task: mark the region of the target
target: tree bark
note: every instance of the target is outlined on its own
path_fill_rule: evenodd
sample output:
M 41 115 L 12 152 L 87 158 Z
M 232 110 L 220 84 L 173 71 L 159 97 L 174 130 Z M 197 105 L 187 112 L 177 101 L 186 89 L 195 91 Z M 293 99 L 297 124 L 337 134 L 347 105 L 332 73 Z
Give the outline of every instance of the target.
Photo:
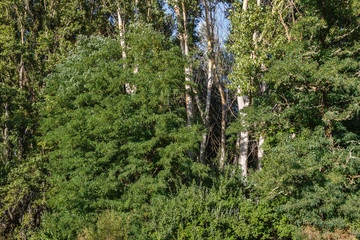
M 7 121 L 9 117 L 8 107 L 8 103 L 6 101 L 4 104 L 4 110 L 5 120 L 3 132 L 2 136 L 3 140 L 4 150 L 4 158 L 7 159 L 8 159 L 9 153 L 8 134 L 9 129 L 8 128 Z
M 263 145 L 265 141 L 265 135 L 262 133 L 259 138 L 258 143 L 258 169 L 261 170 L 262 170 L 262 162 L 261 162 L 264 155 Z M 265 82 L 262 82 L 261 85 L 260 89 L 260 93 L 261 95 L 264 94 L 267 88 L 267 86 Z
M 135 19 L 139 18 L 140 13 L 138 3 L 139 5 L 139 0 L 135 0 Z
M 261 170 L 262 170 L 262 164 L 261 162 L 264 155 L 263 145 L 265 141 L 265 135 L 263 134 L 261 134 L 258 141 L 258 154 L 257 152 L 258 158 L 258 169 Z M 267 88 L 267 86 L 265 82 L 261 82 L 260 90 L 260 94 L 263 95 L 265 92 Z M 257 44 L 258 39 L 259 35 L 259 31 L 256 31 L 256 35 L 254 40 L 254 44 Z M 257 0 L 257 5 L 260 6 L 263 2 L 263 0 Z M 266 65 L 262 64 L 261 65 L 262 70 L 264 70 Z
M 207 46 L 208 60 L 207 58 L 208 63 L 207 74 L 207 92 L 205 101 L 205 119 L 204 126 L 206 130 L 207 131 L 209 130 L 209 116 L 211 103 L 212 87 L 212 86 L 214 82 L 214 71 L 213 73 L 214 68 L 212 59 L 213 51 L 213 42 L 211 37 L 212 35 L 211 26 L 209 22 L 209 15 L 208 10 L 207 10 L 205 1 L 203 0 L 203 4 L 205 8 L 205 14 L 206 30 Z M 209 133 L 205 132 L 202 137 L 202 139 L 200 149 L 200 161 L 203 161 L 205 156 L 204 157 Z
M 264 135 L 260 135 L 258 142 L 258 169 L 261 170 L 262 170 L 262 166 L 263 166 L 261 162 L 262 159 L 264 155 L 264 151 L 262 147 L 265 141 L 265 137 Z
M 209 57 L 208 61 L 207 76 L 207 89 L 205 102 L 204 121 L 204 126 L 207 131 L 209 128 L 209 116 L 211 101 L 212 90 L 212 86 L 214 81 L 213 76 L 213 63 Z M 201 163 L 204 159 L 205 155 L 205 151 L 207 143 L 208 132 L 206 132 L 202 135 L 202 139 L 200 147 L 200 156 L 199 156 Z M 208 39 L 208 49 L 210 45 L 211 47 L 211 43 Z
M 243 11 L 246 11 L 248 6 L 248 0 L 243 0 L 243 8 L 242 6 Z
M 208 123 L 210 105 L 211 97 L 211 87 L 215 80 L 216 85 L 220 94 L 221 100 L 222 111 L 221 118 L 221 125 L 220 148 L 220 170 L 224 167 L 226 159 L 226 138 L 225 134 L 226 126 L 226 100 L 224 88 L 221 82 L 217 73 L 217 66 L 215 54 L 215 45 L 214 22 L 216 22 L 216 14 L 212 9 L 216 9 L 217 1 L 215 1 L 209 10 L 209 1 L 202 0 L 203 5 L 205 14 L 206 33 L 207 43 L 208 61 L 207 80 L 208 78 L 207 87 L 206 107 L 205 112 L 206 116 L 205 127 L 207 129 L 209 128 Z M 202 140 L 200 148 L 200 159 L 203 160 L 208 136 L 208 133 L 203 133 Z
M 182 14 L 181 15 L 180 9 L 179 0 L 175 0 L 175 3 L 174 8 L 177 21 L 178 25 L 179 34 L 179 38 L 183 56 L 188 60 L 190 56 L 189 52 L 189 48 L 187 22 L 186 8 L 185 7 L 184 1 L 181 1 L 182 10 Z M 186 64 L 184 69 L 185 75 L 185 95 L 186 103 L 187 121 L 187 125 L 190 126 L 192 125 L 193 117 L 193 101 L 190 92 L 191 92 L 191 88 L 190 84 L 192 80 L 191 79 L 191 64 Z M 183 29 L 179 28 L 179 26 L 183 26 Z
M 242 175 L 243 177 L 247 177 L 248 167 L 248 162 L 249 134 L 247 130 L 243 130 L 238 134 L 237 145 L 238 150 L 237 148 L 239 154 L 237 158 L 238 164 L 242 171 Z M 239 116 L 240 120 L 244 126 L 244 122 L 242 118 L 244 118 L 246 114 L 242 113 L 243 109 L 249 105 L 249 101 L 247 97 L 244 94 L 243 96 L 240 88 L 238 88 L 238 97 L 237 97 Z M 247 11 L 248 5 L 248 0 L 243 0 L 243 8 L 242 6 L 243 11 Z
M 120 43 L 122 51 L 122 58 L 125 59 L 127 58 L 126 52 L 125 35 L 125 30 L 124 21 L 121 13 L 121 9 L 120 6 L 118 6 L 117 11 L 118 25 L 119 31 Z M 124 67 L 125 69 L 125 66 Z
M 19 85 L 20 89 L 24 89 L 25 85 L 25 66 L 23 58 L 23 55 L 20 56 L 20 61 L 19 78 Z M 20 20 L 20 31 L 21 41 L 21 45 L 24 45 L 25 43 L 25 38 L 24 33 L 25 35 L 25 29 L 23 23 L 22 25 L 22 20 Z
M 242 130 L 240 133 L 240 139 L 238 139 L 239 145 L 238 144 L 239 150 L 238 148 L 239 154 L 238 161 L 238 165 L 241 168 L 243 177 L 247 177 L 248 167 L 248 159 L 249 139 L 249 134 L 247 130 Z M 241 121 L 244 126 L 244 121 L 241 119 L 246 116 L 245 113 L 240 112 L 246 107 L 249 106 L 249 101 L 247 97 L 243 95 L 244 96 L 241 96 L 241 92 L 242 91 L 238 90 L 239 96 L 238 94 L 237 100 L 238 104 L 240 121 Z
M 220 167 L 222 170 L 224 166 L 226 161 L 226 137 L 225 133 L 226 129 L 226 103 L 225 92 L 222 84 L 220 81 L 216 72 L 216 67 L 215 69 L 215 79 L 220 93 L 222 109 L 221 120 L 221 135 L 220 154 Z

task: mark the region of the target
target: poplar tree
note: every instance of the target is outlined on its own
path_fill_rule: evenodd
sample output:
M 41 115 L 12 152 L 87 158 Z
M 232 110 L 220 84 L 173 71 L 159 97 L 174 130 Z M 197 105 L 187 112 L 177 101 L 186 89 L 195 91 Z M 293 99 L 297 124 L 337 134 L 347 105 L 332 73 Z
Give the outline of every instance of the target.
M 247 115 L 246 110 L 249 106 L 254 105 L 261 104 L 261 101 L 256 101 L 258 96 L 266 94 L 267 84 L 262 80 L 265 72 L 267 73 L 269 57 L 277 51 L 278 47 L 286 42 L 284 36 L 288 27 L 280 24 L 283 22 L 282 16 L 293 12 L 294 6 L 292 1 L 287 2 L 275 1 L 259 1 L 247 1 L 239 2 L 235 4 L 237 10 L 233 11 L 231 19 L 233 27 L 229 46 L 235 58 L 233 70 L 230 76 L 231 85 L 229 87 L 237 92 L 237 97 L 239 116 L 237 125 L 240 127 L 237 139 L 236 148 L 238 152 L 236 159 L 237 165 L 241 167 L 244 177 L 248 175 L 249 160 L 257 160 L 256 168 L 261 168 L 260 160 L 263 155 L 262 145 L 264 141 L 265 132 L 261 130 L 264 125 L 260 116 L 255 126 L 253 116 L 251 121 L 246 121 Z M 256 128 L 257 132 L 250 131 Z M 257 149 L 257 154 L 254 150 Z
M 240 64 L 239 67 L 245 72 L 244 66 L 250 66 L 248 76 L 256 77 L 260 71 L 261 80 L 267 84 L 266 94 L 258 95 L 253 94 L 251 106 L 247 109 L 244 121 L 254 134 L 266 134 L 264 159 L 264 169 L 254 174 L 253 180 L 265 201 L 280 200 L 277 212 L 283 215 L 287 220 L 287 225 L 284 229 L 291 229 L 291 238 L 310 236 L 321 238 L 328 236 L 355 237 L 358 233 L 357 215 L 349 212 L 357 212 L 358 207 L 356 203 L 359 189 L 356 185 L 359 168 L 359 133 L 356 127 L 359 116 L 359 93 L 358 89 L 359 81 L 358 71 L 359 67 L 359 33 L 358 29 L 359 17 L 359 7 L 356 1 L 316 1 L 288 1 L 285 8 L 280 8 L 283 1 L 272 1 L 271 13 L 283 33 L 283 37 L 278 38 L 281 44 L 268 41 L 265 30 L 274 29 L 270 26 L 259 32 L 267 42 L 272 43 L 270 51 L 260 45 L 253 50 L 255 54 L 264 51 L 261 55 L 267 68 L 263 71 L 259 62 Z M 255 17 L 262 13 L 254 9 L 250 17 Z M 242 30 L 250 41 L 252 32 Z M 260 85 L 248 85 L 250 90 L 255 91 L 251 87 Z M 238 62 L 249 61 L 238 58 Z M 247 76 L 242 73 L 239 77 Z M 240 46 L 240 42 L 233 45 Z

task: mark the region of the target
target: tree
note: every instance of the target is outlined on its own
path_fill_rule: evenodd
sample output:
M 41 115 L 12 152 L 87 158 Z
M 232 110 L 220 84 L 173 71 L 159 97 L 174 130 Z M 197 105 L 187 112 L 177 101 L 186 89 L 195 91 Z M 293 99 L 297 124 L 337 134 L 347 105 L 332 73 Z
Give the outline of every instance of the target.
M 267 135 L 263 170 L 254 174 L 254 180 L 259 189 L 259 195 L 265 197 L 265 201 L 277 199 L 284 201 L 277 210 L 288 220 L 288 225 L 292 232 L 302 235 L 307 231 L 314 235 L 320 235 L 346 233 L 349 237 L 357 235 L 358 225 L 356 214 L 349 214 L 349 208 L 357 213 L 358 205 L 354 204 L 359 189 L 353 184 L 358 181 L 355 172 L 359 171 L 359 158 L 358 147 L 359 133 L 356 127 L 359 118 L 358 63 L 359 54 L 357 50 L 359 45 L 357 27 L 359 22 L 358 7 L 353 1 L 328 1 L 325 6 L 322 1 L 296 1 L 294 7 L 294 15 L 278 12 L 276 17 L 283 28 L 284 35 L 283 44 L 276 47 L 266 58 L 266 71 L 262 73 L 262 79 L 267 85 L 266 95 L 253 95 L 253 104 L 247 109 L 245 121 L 254 134 L 261 132 Z M 272 6 L 277 6 L 274 0 Z M 262 126 L 259 130 L 256 126 Z
M 44 159 L 39 156 L 41 149 L 37 143 L 39 122 L 38 103 L 42 98 L 42 91 L 44 87 L 43 78 L 53 71 L 54 65 L 64 58 L 72 48 L 78 34 L 88 34 L 112 35 L 113 27 L 108 23 L 109 15 L 101 9 L 97 1 L 22 1 L 6 1 L 0 3 L 0 89 L 1 94 L 0 101 L 0 147 L 1 151 L 0 162 L 0 226 L 0 235 L 10 239 L 16 237 L 25 239 L 30 236 L 33 229 L 39 225 L 41 212 L 45 209 L 44 204 L 43 192 L 46 188 L 46 174 Z
M 282 18 L 283 15 L 294 14 L 295 3 L 291 2 L 277 1 L 261 1 L 244 1 L 235 5 L 238 10 L 233 12 L 231 19 L 233 24 L 230 47 L 235 59 L 234 69 L 230 77 L 231 83 L 230 88 L 236 91 L 238 95 L 237 99 L 239 115 L 238 122 L 239 130 L 237 142 L 237 147 L 238 155 L 236 159 L 237 163 L 243 170 L 243 177 L 247 176 L 249 164 L 249 159 L 257 159 L 257 168 L 261 168 L 260 159 L 263 155 L 262 145 L 264 141 L 264 132 L 258 131 L 251 133 L 250 129 L 257 129 L 261 130 L 264 124 L 259 117 L 255 128 L 254 121 L 250 122 L 246 122 L 246 108 L 251 105 L 257 104 L 262 101 L 256 101 L 256 96 L 266 94 L 267 85 L 263 80 L 263 75 L 268 69 L 269 62 L 269 57 L 277 51 L 277 48 L 286 42 L 284 36 L 288 29 L 287 25 Z M 253 150 L 257 148 L 257 155 Z M 292 19 L 287 20 L 292 22 Z M 259 141 L 252 143 L 255 140 Z
M 192 28 L 191 21 L 193 16 L 189 15 L 190 12 L 197 7 L 195 1 L 195 5 L 190 1 L 178 0 L 174 0 L 169 3 L 173 6 L 176 17 L 178 36 L 180 42 L 180 46 L 182 50 L 183 57 L 189 61 L 190 61 L 190 54 L 191 34 L 195 30 Z M 194 107 L 193 100 L 191 94 L 191 82 L 192 66 L 189 64 L 187 64 L 184 69 L 185 75 L 186 102 L 187 118 L 188 118 L 187 123 L 188 126 L 191 126 L 193 121 L 194 116 Z
M 129 28 L 126 41 L 132 46 L 127 53 L 126 61 L 122 60 L 121 46 L 117 41 L 96 37 L 81 40 L 75 53 L 59 66 L 57 72 L 48 78 L 47 100 L 44 107 L 43 119 L 44 143 L 47 149 L 52 175 L 51 180 L 53 187 L 49 194 L 48 206 L 50 210 L 43 220 L 42 237 L 51 239 L 55 238 L 64 239 L 72 238 L 88 227 L 92 226 L 101 212 L 111 208 L 128 215 L 135 211 L 146 211 L 146 207 L 153 197 L 166 194 L 191 178 L 196 170 L 194 163 L 186 155 L 187 150 L 195 150 L 198 140 L 196 129 L 186 128 L 186 113 L 183 109 L 181 100 L 184 93 L 182 81 L 184 63 L 178 48 L 174 48 L 158 33 L 148 26 L 137 24 Z M 126 81 L 138 87 L 135 95 L 128 95 L 123 86 Z M 122 65 L 132 66 L 140 61 L 139 72 L 135 74 L 130 67 L 123 69 Z M 132 231 L 135 231 L 137 224 L 132 224 Z
M 216 58 L 216 47 L 220 48 L 216 38 L 216 28 L 215 24 L 217 19 L 216 16 L 216 8 L 220 1 L 207 1 L 203 0 L 202 5 L 204 13 L 205 36 L 207 45 L 206 54 L 207 52 L 207 81 L 205 105 L 205 109 L 202 115 L 203 120 L 206 131 L 209 131 L 209 121 L 211 100 L 212 88 L 213 83 L 215 82 L 219 92 L 221 100 L 221 112 L 220 155 L 220 168 L 224 167 L 226 159 L 225 151 L 226 139 L 225 135 L 226 121 L 226 103 L 224 87 L 220 79 L 218 71 L 218 62 Z M 208 138 L 208 132 L 205 132 L 202 137 L 202 140 L 200 148 L 200 160 L 203 161 L 205 152 L 206 145 Z

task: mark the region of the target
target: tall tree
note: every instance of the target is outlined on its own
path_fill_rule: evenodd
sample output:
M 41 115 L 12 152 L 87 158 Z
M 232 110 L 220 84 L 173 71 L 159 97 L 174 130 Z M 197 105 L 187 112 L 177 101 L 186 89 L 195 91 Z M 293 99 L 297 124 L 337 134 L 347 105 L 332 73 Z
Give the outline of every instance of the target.
M 51 210 L 44 219 L 43 237 L 51 239 L 58 238 L 62 239 L 73 238 L 96 221 L 98 214 L 109 208 L 114 208 L 128 215 L 141 208 L 145 211 L 146 206 L 155 196 L 167 194 L 192 176 L 193 162 L 186 154 L 187 150 L 194 151 L 198 141 L 197 133 L 186 126 L 186 113 L 181 106 L 181 96 L 184 92 L 183 85 L 183 62 L 180 49 L 174 47 L 161 35 L 148 26 L 136 24 L 129 26 L 127 41 L 131 47 L 127 53 L 126 61 L 122 59 L 121 46 L 119 41 L 99 38 L 83 39 L 73 56 L 69 57 L 48 80 L 48 100 L 45 108 L 43 125 L 45 133 L 44 141 L 48 150 L 53 187 L 49 195 L 49 206 Z M 125 82 L 137 86 L 137 93 L 129 96 L 123 86 Z M 121 65 L 125 63 L 131 65 L 140 60 L 139 72 L 135 74 L 131 68 L 123 69 Z
M 260 159 L 263 155 L 264 132 L 261 132 L 262 127 L 264 123 L 259 122 L 256 128 L 260 131 L 256 131 L 255 135 L 251 135 L 249 130 L 254 128 L 253 123 L 245 121 L 246 117 L 246 108 L 250 105 L 259 103 L 253 99 L 259 95 L 264 95 L 266 90 L 266 84 L 262 79 L 264 74 L 267 70 L 269 57 L 275 52 L 278 46 L 285 42 L 284 35 L 286 28 L 281 25 L 281 17 L 294 9 L 292 2 L 286 3 L 283 1 L 272 1 L 270 5 L 267 1 L 242 1 L 242 10 L 233 12 L 232 19 L 233 28 L 231 49 L 235 57 L 235 63 L 233 72 L 231 76 L 232 88 L 236 90 L 239 95 L 237 99 L 238 101 L 239 118 L 241 129 L 238 135 L 237 146 L 239 153 L 237 160 L 238 164 L 242 169 L 244 178 L 247 174 L 250 156 L 258 162 L 258 168 L 261 168 Z M 250 143 L 250 139 L 258 139 L 257 143 Z M 251 152 L 249 148 L 250 144 L 256 146 L 251 148 Z M 258 149 L 257 156 L 253 149 Z M 239 3 L 237 9 L 241 9 Z
M 191 33 L 194 33 L 193 25 L 194 17 L 190 13 L 196 11 L 197 5 L 197 1 L 175 0 L 167 2 L 173 7 L 175 13 L 177 26 L 178 37 L 180 42 L 180 46 L 182 50 L 182 53 L 184 57 L 189 63 L 184 67 L 185 77 L 186 101 L 186 107 L 188 119 L 187 122 L 188 126 L 191 126 L 193 121 L 194 115 L 194 105 L 193 100 L 191 94 L 191 89 L 192 81 L 191 77 L 192 71 L 192 67 L 190 63 L 191 58 L 190 55 L 190 46 L 192 39 Z
M 219 74 L 218 72 L 219 68 L 218 63 L 219 58 L 216 58 L 220 50 L 220 47 L 218 41 L 216 24 L 218 19 L 217 18 L 217 10 L 219 1 L 210 1 L 202 0 L 202 6 L 204 14 L 204 19 L 206 43 L 207 47 L 206 54 L 207 52 L 207 82 L 205 104 L 205 109 L 203 112 L 203 118 L 204 126 L 207 132 L 203 133 L 200 149 L 200 160 L 203 161 L 207 142 L 208 138 L 209 124 L 210 108 L 211 102 L 212 86 L 214 82 L 217 86 L 221 101 L 221 118 L 220 143 L 220 168 L 223 168 L 226 160 L 226 138 L 225 134 L 226 124 L 226 109 L 227 105 L 226 101 L 225 92 L 223 84 L 220 80 Z
M 109 14 L 103 12 L 96 1 L 89 1 L 85 2 L 79 1 L 47 1 L 1 1 L 0 6 L 0 26 L 1 38 L 0 42 L 1 108 L 1 147 L 4 151 L 0 161 L 0 224 L 4 227 L 0 227 L 0 236 L 13 237 L 27 239 L 34 227 L 39 225 L 39 217 L 44 208 L 43 192 L 46 184 L 44 179 L 46 175 L 43 159 L 36 157 L 40 150 L 36 143 L 38 124 L 38 101 L 42 98 L 41 93 L 44 86 L 43 77 L 47 75 L 52 71 L 55 64 L 70 52 L 78 34 L 90 35 L 94 33 L 108 35 L 112 35 L 112 28 L 108 21 Z
M 337 231 L 349 236 L 355 235 L 359 225 L 353 222 L 355 216 L 346 210 L 359 207 L 354 203 L 359 190 L 355 183 L 358 179 L 359 163 L 358 141 L 359 137 L 357 128 L 359 116 L 358 92 L 359 78 L 358 74 L 359 44 L 358 24 L 359 20 L 359 5 L 354 1 L 315 1 L 287 1 L 272 1 L 271 12 L 279 30 L 284 34 L 279 34 L 270 42 L 265 30 L 261 28 L 259 39 L 264 33 L 264 40 L 272 44 L 273 49 L 265 55 L 259 54 L 266 45 L 258 44 L 257 57 L 264 57 L 266 69 L 262 74 L 261 80 L 267 84 L 266 95 L 253 95 L 252 104 L 246 111 L 247 115 L 244 119 L 253 134 L 267 133 L 267 151 L 263 157 L 264 169 L 255 173 L 256 183 L 263 195 L 272 201 L 281 201 L 278 212 L 288 219 L 288 225 L 300 234 L 306 233 L 321 238 L 330 232 L 334 236 Z M 253 31 L 247 33 L 250 42 Z M 258 69 L 262 69 L 259 63 Z M 253 16 L 258 12 L 254 11 Z

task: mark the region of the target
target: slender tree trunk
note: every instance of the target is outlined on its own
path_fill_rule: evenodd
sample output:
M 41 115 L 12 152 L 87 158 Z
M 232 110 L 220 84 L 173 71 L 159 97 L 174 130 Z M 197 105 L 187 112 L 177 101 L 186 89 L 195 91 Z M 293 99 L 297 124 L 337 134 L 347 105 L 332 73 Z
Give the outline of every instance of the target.
M 182 15 L 180 12 L 179 0 L 175 1 L 174 9 L 178 24 L 182 26 L 183 28 L 181 32 L 179 33 L 180 43 L 182 51 L 183 56 L 188 60 L 190 56 L 189 52 L 189 48 L 187 23 L 187 19 L 185 5 L 183 1 L 181 1 L 182 11 Z M 184 69 L 185 73 L 185 87 L 186 93 L 185 91 L 186 97 L 185 95 L 186 101 L 187 123 L 188 127 L 192 125 L 193 115 L 193 103 L 191 95 L 190 96 L 191 88 L 190 84 L 191 82 L 191 66 L 190 64 L 186 64 Z
M 215 80 L 221 99 L 222 110 L 221 119 L 221 126 L 220 149 L 220 166 L 221 170 L 224 167 L 226 159 L 226 153 L 225 149 L 226 145 L 226 139 L 225 135 L 226 125 L 226 100 L 224 88 L 218 76 L 217 71 L 217 67 L 215 55 L 215 47 L 214 40 L 215 42 L 214 29 L 214 23 L 216 19 L 215 13 L 213 10 L 217 6 L 217 1 L 215 1 L 209 10 L 209 1 L 203 0 L 202 1 L 204 8 L 205 15 L 206 33 L 208 49 L 208 69 L 207 73 L 208 77 L 208 82 L 206 104 L 206 118 L 208 118 L 211 98 L 211 87 L 214 81 Z M 200 148 L 200 159 L 203 159 L 206 146 L 207 137 L 207 133 L 204 132 Z M 208 120 L 205 125 L 208 130 Z
M 122 58 L 125 59 L 127 58 L 126 52 L 125 35 L 125 30 L 124 21 L 121 12 L 121 10 L 120 5 L 117 9 L 118 26 L 119 30 L 120 43 L 122 51 Z M 124 67 L 125 69 L 125 66 Z
M 265 135 L 262 133 L 259 138 L 258 143 L 258 169 L 261 170 L 262 170 L 262 159 L 264 155 L 263 145 L 265 141 Z M 262 82 L 261 85 L 260 90 L 260 94 L 264 94 L 267 88 L 267 86 L 265 82 Z
M 150 23 L 152 20 L 151 16 L 151 12 L 152 8 L 151 9 L 152 5 L 151 0 L 148 0 L 147 3 L 147 7 L 148 5 L 147 10 L 147 18 Z
M 174 0 L 174 8 L 178 26 L 180 45 L 182 52 L 183 57 L 187 60 L 190 59 L 188 30 L 187 27 L 187 18 L 185 5 L 183 0 Z M 193 107 L 193 101 L 191 95 L 191 87 L 190 85 L 192 81 L 191 77 L 192 69 L 191 64 L 187 63 L 184 68 L 185 78 L 185 98 L 186 104 L 187 122 L 187 126 L 191 127 L 192 125 L 194 108 Z M 189 158 L 193 159 L 194 158 L 193 154 L 189 149 L 188 154 Z M 180 8 L 179 1 L 181 4 L 182 12 L 180 12 Z
M 8 107 L 8 103 L 6 101 L 4 104 L 4 110 L 5 120 L 3 134 L 2 134 L 4 149 L 4 158 L 7 159 L 8 159 L 9 153 L 8 134 L 8 130 L 9 131 L 7 123 L 7 121 L 9 117 Z
M 119 6 L 118 5 L 117 12 L 118 25 L 119 33 L 120 43 L 122 51 L 122 59 L 125 60 L 127 59 L 126 49 L 125 32 L 125 21 L 122 13 L 121 12 L 121 7 Z M 131 87 L 129 83 L 125 83 L 126 92 L 129 94 L 131 93 Z M 126 66 L 124 63 L 123 66 L 124 70 L 126 67 Z
M 234 157 L 234 165 L 236 166 L 240 166 L 240 156 L 239 152 L 240 154 L 241 138 L 241 133 L 239 132 L 238 131 L 236 140 L 235 145 L 236 153 Z
M 207 82 L 206 97 L 205 102 L 204 121 L 204 126 L 207 131 L 209 128 L 209 119 L 210 113 L 209 115 L 211 103 L 212 87 L 214 81 L 213 74 L 213 63 L 209 57 L 208 61 L 207 76 Z M 208 133 L 206 132 L 202 135 L 202 139 L 200 147 L 200 161 L 203 161 L 205 156 L 205 151 L 207 143 Z M 211 43 L 208 39 L 208 47 L 211 46 Z
M 25 89 L 27 83 L 27 79 L 24 59 L 23 54 L 21 54 L 20 59 L 19 79 L 19 85 L 20 89 Z M 18 138 L 18 146 L 19 146 L 17 151 L 16 154 L 19 160 L 23 159 L 25 148 L 24 143 L 24 139 L 25 131 L 20 130 Z M 26 29 L 22 19 L 20 21 L 20 27 L 21 45 L 24 46 L 25 44 L 25 33 Z M 27 16 L 26 12 L 25 11 L 24 16 L 25 20 Z
M 240 139 L 237 140 L 240 142 L 239 147 L 239 151 L 238 164 L 242 170 L 242 174 L 245 178 L 247 176 L 248 168 L 248 159 L 249 139 L 249 134 L 247 130 L 242 130 L 240 133 Z M 242 118 L 245 117 L 245 114 L 241 112 L 245 107 L 249 106 L 249 101 L 247 97 L 245 96 L 241 96 L 241 92 L 239 91 L 238 90 L 239 96 L 237 97 L 239 112 L 239 117 L 242 119 L 240 120 L 244 125 Z
M 238 133 L 237 145 L 238 149 L 238 154 L 239 154 L 237 158 L 238 162 L 238 166 L 241 168 L 243 177 L 247 177 L 248 167 L 248 158 L 249 138 L 249 134 L 247 130 L 242 130 L 239 135 Z M 240 120 L 244 125 L 244 121 L 242 119 L 245 115 L 246 114 L 242 113 L 243 109 L 249 105 L 249 101 L 247 97 L 244 94 L 243 96 L 240 87 L 238 90 L 238 95 L 237 99 L 238 105 L 239 117 L 241 118 Z M 243 0 L 243 11 L 247 11 L 248 4 L 248 0 Z
M 244 130 L 240 134 L 240 139 L 237 140 L 237 146 L 239 151 L 239 155 L 238 160 L 240 167 L 241 167 L 243 176 L 246 177 L 248 169 L 248 161 L 249 135 L 248 131 Z M 238 93 L 239 93 L 238 98 L 238 104 L 240 115 L 238 116 L 242 118 L 246 115 L 240 112 L 249 105 L 249 101 L 246 96 L 241 96 L 241 92 L 239 88 Z M 265 140 L 265 136 L 261 135 L 258 142 L 258 168 L 262 170 L 261 160 L 263 156 L 264 152 L 262 146 Z M 254 45 L 256 48 L 259 35 L 259 31 L 254 31 L 253 36 Z M 247 11 L 248 5 L 248 0 L 243 0 L 243 11 Z M 266 84 L 262 82 L 260 91 L 262 95 L 266 89 Z M 259 6 L 262 4 L 262 0 L 256 0 L 257 6 Z M 255 58 L 255 53 L 250 57 Z
M 221 120 L 221 134 L 220 153 L 220 167 L 221 169 L 224 167 L 226 159 L 226 137 L 225 133 L 226 129 L 226 103 L 225 92 L 222 84 L 220 81 L 216 72 L 216 67 L 215 69 L 215 79 L 220 93 L 222 109 Z
M 246 11 L 248 6 L 248 0 L 243 0 L 243 11 Z
M 264 135 L 260 135 L 258 142 L 258 169 L 261 170 L 262 170 L 262 165 L 261 161 L 264 155 L 264 151 L 262 147 L 265 141 L 265 137 Z
M 117 9 L 118 28 L 119 30 L 120 43 L 122 51 L 122 59 L 125 60 L 127 59 L 126 48 L 125 33 L 126 35 L 125 23 L 125 19 L 124 15 L 126 14 L 122 14 L 120 4 Z M 130 83 L 125 83 L 125 87 L 126 93 L 131 95 L 135 93 L 136 91 L 136 86 L 131 86 Z M 134 72 L 135 73 L 139 72 L 138 71 L 138 65 L 135 65 Z M 136 1 L 135 11 L 137 11 L 137 1 Z M 124 70 L 126 67 L 125 63 L 123 66 Z
M 208 57 L 207 62 L 208 60 L 207 75 L 207 92 L 205 102 L 205 117 L 204 126 L 206 130 L 207 131 L 209 130 L 209 116 L 211 103 L 212 87 L 212 86 L 214 82 L 214 62 L 212 57 L 213 53 L 212 27 L 208 9 L 205 0 L 202 0 L 205 10 L 206 35 L 207 41 L 207 53 Z M 205 132 L 202 137 L 202 139 L 200 147 L 200 161 L 203 161 L 205 156 L 205 152 L 209 133 Z
M 264 134 L 261 134 L 258 141 L 258 169 L 261 170 L 262 170 L 262 164 L 261 162 L 264 154 L 263 145 L 265 141 L 265 137 Z M 260 94 L 263 95 L 265 92 L 267 88 L 267 86 L 265 82 L 261 82 L 260 90 Z M 259 31 L 255 31 L 254 42 L 255 46 L 256 45 L 259 37 Z M 257 5 L 259 6 L 262 4 L 263 0 L 257 0 Z M 261 65 L 262 70 L 264 70 L 266 65 L 262 64 Z
M 139 5 L 139 0 L 135 0 L 135 19 L 139 18 L 139 14 L 140 14 L 138 3 Z
M 24 89 L 25 85 L 25 77 L 26 79 L 25 72 L 25 66 L 23 56 L 22 54 L 20 57 L 20 61 L 19 78 L 19 85 L 20 89 Z M 25 28 L 22 22 L 22 20 L 20 20 L 20 31 L 21 41 L 21 45 L 24 45 L 25 43 L 25 35 L 24 37 L 25 32 Z

